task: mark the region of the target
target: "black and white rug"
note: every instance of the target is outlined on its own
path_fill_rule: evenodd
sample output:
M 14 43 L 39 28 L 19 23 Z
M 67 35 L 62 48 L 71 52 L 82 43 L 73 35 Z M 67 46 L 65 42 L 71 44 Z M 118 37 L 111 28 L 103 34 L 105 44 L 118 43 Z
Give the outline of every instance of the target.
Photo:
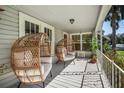
M 85 88 L 99 88 L 108 87 L 106 88 L 110 87 L 109 83 L 105 76 L 103 72 L 98 69 L 100 68 L 98 64 L 93 64 L 87 63 L 89 62 L 85 59 L 81 59 L 79 60 L 75 60 L 75 64 L 73 64 L 73 62 L 68 65 L 65 69 L 46 86 L 46 88 L 82 88 L 80 87 Z

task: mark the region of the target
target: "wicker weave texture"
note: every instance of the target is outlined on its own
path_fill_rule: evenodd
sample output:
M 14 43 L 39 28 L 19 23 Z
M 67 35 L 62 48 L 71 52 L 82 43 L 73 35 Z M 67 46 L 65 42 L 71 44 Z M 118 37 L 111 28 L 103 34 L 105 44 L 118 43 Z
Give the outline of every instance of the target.
M 44 71 L 43 73 L 41 66 L 42 68 L 42 64 L 41 59 L 43 57 L 50 57 L 50 44 L 48 40 L 48 36 L 46 34 L 42 33 L 38 33 L 36 34 L 28 35 L 20 38 L 17 40 L 15 42 L 12 47 L 11 52 L 12 50 L 11 55 L 11 63 L 13 70 L 20 81 L 24 83 L 33 83 L 41 81 L 44 81 Z

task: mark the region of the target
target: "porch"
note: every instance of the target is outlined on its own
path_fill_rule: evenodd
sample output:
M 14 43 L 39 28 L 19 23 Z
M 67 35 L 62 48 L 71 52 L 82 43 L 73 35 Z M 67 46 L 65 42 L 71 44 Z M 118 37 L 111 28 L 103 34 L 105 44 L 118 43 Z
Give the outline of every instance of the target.
M 89 63 L 90 61 L 90 59 L 86 57 L 84 58 L 85 57 L 80 58 L 82 57 L 78 58 L 75 58 L 75 63 L 71 61 L 66 62 L 66 66 L 67 67 L 63 68 L 63 63 L 55 64 L 54 63 L 51 72 L 52 70 L 52 76 L 51 78 L 49 74 L 45 81 L 45 88 L 110 88 L 111 86 L 111 85 L 104 71 L 103 69 L 102 71 L 101 65 L 99 59 L 98 62 L 93 64 L 94 63 Z M 40 83 L 36 84 L 21 84 L 20 88 L 41 88 L 43 87 L 43 83 Z M 17 83 L 13 86 L 10 87 L 17 87 L 18 85 L 18 83 Z
M 48 39 L 50 42 L 52 62 L 52 69 L 51 69 L 53 76 L 48 75 L 46 79 L 45 80 L 45 88 L 99 88 L 121 87 L 124 87 L 124 71 L 105 55 L 101 52 L 103 47 L 102 42 L 102 23 L 111 6 L 77 6 L 75 7 L 71 6 L 70 9 L 67 5 L 66 7 L 60 6 L 62 7 L 54 6 L 55 7 L 49 6 L 15 6 L 2 6 L 3 11 L 0 13 L 1 17 L 0 30 L 1 28 L 0 37 L 0 50 L 1 48 L 0 55 L 0 65 L 1 69 L 0 80 L 0 87 L 14 87 L 14 88 L 18 86 L 18 80 L 14 73 L 13 72 L 10 65 L 10 52 L 12 45 L 18 38 L 23 36 L 41 32 L 46 34 L 48 35 Z M 70 38 L 74 41 L 76 48 L 75 50 L 77 50 L 81 52 L 85 50 L 90 51 L 91 46 L 92 36 L 94 36 L 97 40 L 97 37 L 98 33 L 100 36 L 100 47 L 101 51 L 97 50 L 97 63 L 91 64 L 93 63 L 89 63 L 90 59 L 87 57 L 78 58 L 77 56 L 75 59 L 75 63 L 74 64 L 71 60 L 65 63 L 66 67 L 64 69 L 63 67 L 63 63 L 54 64 L 57 60 L 54 58 L 56 57 L 55 48 L 58 41 L 64 38 Z M 42 83 L 38 83 L 40 84 L 31 84 L 27 85 L 21 84 L 21 86 L 19 87 L 30 88 L 39 88 L 43 87 Z M 74 17 L 77 16 L 77 22 L 75 26 L 66 21 L 66 20 L 70 19 L 70 15 L 71 13 Z M 77 11 L 82 9 L 85 13 L 87 15 L 85 15 L 79 11 Z M 90 22 L 88 22 L 86 18 L 91 18 Z M 64 13 L 68 13 L 65 18 L 62 14 L 66 14 Z M 44 14 L 39 14 L 39 10 L 43 12 Z M 54 9 L 55 11 L 60 15 L 55 15 Z M 56 16 L 58 16 L 61 18 L 56 19 Z M 71 10 L 75 9 L 75 12 L 71 11 Z M 80 15 L 79 19 L 78 20 L 78 15 Z M 43 19 L 45 22 L 40 21 Z M 49 11 L 46 13 L 43 11 Z M 92 13 L 92 19 L 90 13 Z M 60 29 L 56 29 L 57 26 Z M 85 37 L 89 37 L 86 40 Z M 31 12 L 28 11 L 29 8 Z M 50 23 L 49 24 L 45 23 L 46 22 Z M 36 12 L 35 14 L 35 10 L 37 10 Z M 62 13 L 61 15 L 61 11 L 63 11 Z M 53 14 L 51 17 L 51 13 Z M 53 26 L 49 25 L 52 24 Z M 63 24 L 63 26 L 60 25 Z M 29 14 L 24 14 L 27 13 Z

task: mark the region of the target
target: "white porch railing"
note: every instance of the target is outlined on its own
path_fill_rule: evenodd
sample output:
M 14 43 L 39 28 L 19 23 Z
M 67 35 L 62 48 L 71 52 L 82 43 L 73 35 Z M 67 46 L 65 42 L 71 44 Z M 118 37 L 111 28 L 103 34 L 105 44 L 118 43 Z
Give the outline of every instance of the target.
M 124 88 L 124 70 L 122 70 L 119 66 L 115 64 L 113 60 L 111 60 L 104 54 L 99 50 L 97 50 L 97 56 L 99 63 L 100 61 L 101 67 L 104 71 L 110 83 L 113 88 Z

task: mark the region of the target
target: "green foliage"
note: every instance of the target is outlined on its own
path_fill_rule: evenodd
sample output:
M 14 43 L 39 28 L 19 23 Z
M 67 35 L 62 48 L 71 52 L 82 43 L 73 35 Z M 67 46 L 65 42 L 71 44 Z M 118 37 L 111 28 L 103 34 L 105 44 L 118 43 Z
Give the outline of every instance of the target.
M 103 45 L 103 51 L 106 52 L 112 51 L 112 49 L 108 42 L 104 42 L 106 43 Z
M 120 56 L 124 56 L 124 51 L 117 51 L 117 52 Z
M 115 41 L 119 44 L 123 44 L 124 43 L 124 39 L 123 35 L 118 36 L 116 37 L 117 39 L 117 41 Z
M 114 61 L 118 66 L 124 70 L 124 56 L 121 56 L 118 52 L 115 54 L 111 51 L 105 53 L 107 57 L 108 56 L 111 60 L 115 60 Z
M 116 54 L 114 60 L 117 65 L 124 70 L 124 60 L 123 56 L 120 56 L 117 52 Z
M 115 26 L 116 31 L 119 27 L 119 22 L 121 19 L 120 12 L 121 14 L 120 7 L 117 5 L 113 5 L 110 10 L 105 19 L 105 21 L 110 21 L 110 25 L 111 27 Z M 115 23 L 113 23 L 113 20 L 115 20 Z M 117 16 L 114 16 L 115 15 Z M 115 25 L 114 26 L 114 24 L 115 24 Z
M 95 53 L 98 48 L 98 45 L 96 37 L 93 35 L 92 40 L 92 52 Z

